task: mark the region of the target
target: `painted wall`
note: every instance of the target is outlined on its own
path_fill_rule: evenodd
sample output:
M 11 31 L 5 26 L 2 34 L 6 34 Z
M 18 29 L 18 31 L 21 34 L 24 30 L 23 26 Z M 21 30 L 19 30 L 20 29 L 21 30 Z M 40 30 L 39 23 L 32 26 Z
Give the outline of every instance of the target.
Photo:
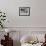
M 31 1 L 29 0 L 20 0 L 22 1 L 18 0 L 6 0 L 8 1 L 4 0 L 1 0 L 0 5 L 1 3 L 1 8 L 0 9 L 3 11 L 5 11 L 9 22 L 5 25 L 9 27 L 10 27 L 23 26 L 27 25 L 31 22 L 29 21 L 31 16 L 29 17 L 27 17 L 25 16 L 26 17 L 22 16 L 24 17 L 19 16 L 19 7 L 24 7 L 22 6 L 27 7 L 25 6 L 30 7 L 31 7 L 30 4 L 31 6 Z
M 0 0 L 0 9 L 5 12 L 6 12 L 8 22 L 6 24 L 7 27 L 46 27 L 46 0 Z M 26 6 L 31 8 L 30 11 L 30 16 L 19 16 L 19 7 L 25 7 L 23 6 L 27 7 Z
M 33 0 L 32 5 L 32 26 L 35 26 L 46 27 L 46 20 L 45 22 L 46 18 L 46 12 L 45 14 L 46 10 L 46 4 L 45 6 L 46 2 L 45 4 L 46 0 Z

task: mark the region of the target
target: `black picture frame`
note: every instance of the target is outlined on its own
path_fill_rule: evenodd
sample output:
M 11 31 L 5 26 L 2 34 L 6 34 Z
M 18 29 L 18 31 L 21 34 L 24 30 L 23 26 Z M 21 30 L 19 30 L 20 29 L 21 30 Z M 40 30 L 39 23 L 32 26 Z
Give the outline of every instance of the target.
M 30 16 L 30 7 L 19 7 L 19 16 Z

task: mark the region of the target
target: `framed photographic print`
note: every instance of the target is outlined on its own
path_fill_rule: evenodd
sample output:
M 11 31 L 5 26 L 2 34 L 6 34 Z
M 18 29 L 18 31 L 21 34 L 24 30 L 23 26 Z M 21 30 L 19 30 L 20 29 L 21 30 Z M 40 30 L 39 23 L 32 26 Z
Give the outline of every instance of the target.
M 30 7 L 19 7 L 19 16 L 30 16 Z

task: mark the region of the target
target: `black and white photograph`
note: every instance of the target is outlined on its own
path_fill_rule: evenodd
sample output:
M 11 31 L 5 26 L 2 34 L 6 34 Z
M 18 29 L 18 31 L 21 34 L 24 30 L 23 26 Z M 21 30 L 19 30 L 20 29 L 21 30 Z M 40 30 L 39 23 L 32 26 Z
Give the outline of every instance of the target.
M 30 16 L 30 7 L 19 7 L 19 16 Z

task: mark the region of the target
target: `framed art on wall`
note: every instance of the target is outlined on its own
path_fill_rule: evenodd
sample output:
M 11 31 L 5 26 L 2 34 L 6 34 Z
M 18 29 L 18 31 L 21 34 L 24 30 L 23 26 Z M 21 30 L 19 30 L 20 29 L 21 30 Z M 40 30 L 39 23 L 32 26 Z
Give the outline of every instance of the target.
M 30 16 L 30 7 L 19 7 L 19 16 Z

